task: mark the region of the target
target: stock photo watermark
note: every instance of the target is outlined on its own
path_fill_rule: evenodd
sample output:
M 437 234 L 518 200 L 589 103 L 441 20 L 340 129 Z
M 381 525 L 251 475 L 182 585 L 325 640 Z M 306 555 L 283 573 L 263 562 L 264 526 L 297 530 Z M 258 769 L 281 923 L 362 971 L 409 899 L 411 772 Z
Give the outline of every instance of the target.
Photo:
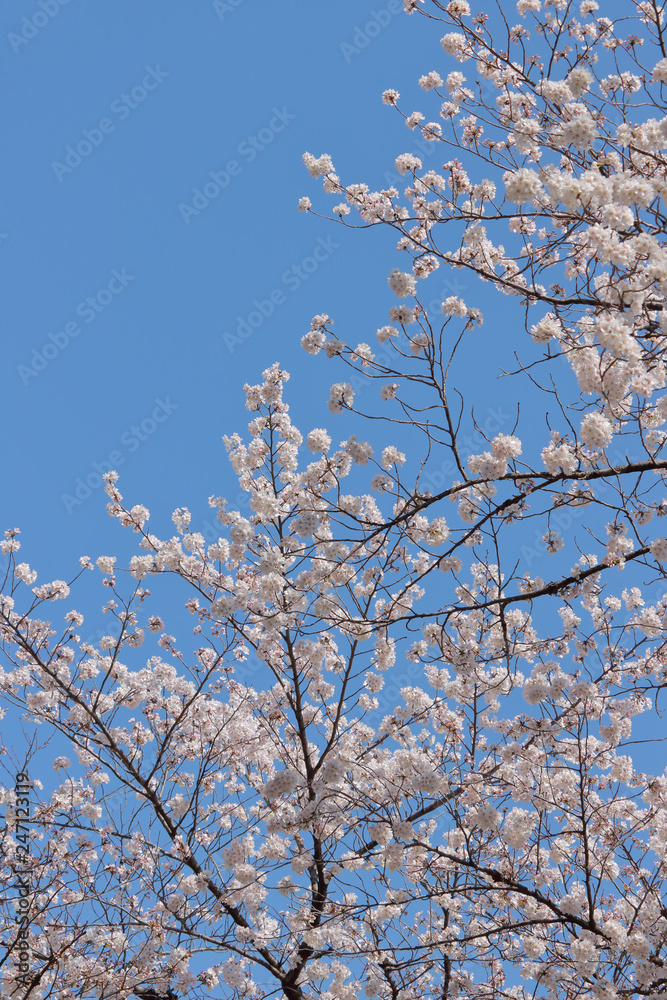
M 223 21 L 226 14 L 232 13 L 245 2 L 242 0 L 213 0 L 212 6 L 220 20 Z
M 16 773 L 15 780 L 13 809 L 14 813 L 14 838 L 16 842 L 16 860 L 13 866 L 13 872 L 16 880 L 14 885 L 17 895 L 16 906 L 17 914 L 15 918 L 17 934 L 15 944 L 18 962 L 19 984 L 26 986 L 30 985 L 29 975 L 31 962 L 29 939 L 30 912 L 32 889 L 30 881 L 29 850 L 31 817 L 30 780 L 27 772 Z
M 341 41 L 339 48 L 347 64 L 352 61 L 353 57 L 360 54 L 392 21 L 396 15 L 403 12 L 403 0 L 389 0 L 385 8 L 370 11 L 370 18 L 364 25 L 355 25 L 352 42 Z
M 281 277 L 281 286 L 276 287 L 269 292 L 266 298 L 253 300 L 252 304 L 254 308 L 246 315 L 238 315 L 235 333 L 224 332 L 222 336 L 229 352 L 233 353 L 236 347 L 241 345 L 274 314 L 276 308 L 284 304 L 288 299 L 283 287 L 294 293 L 340 246 L 329 236 L 325 238 L 319 237 L 311 253 L 298 263 L 285 270 Z
M 38 8 L 32 15 L 23 17 L 19 33 L 15 32 L 9 32 L 7 38 L 14 52 L 18 53 L 23 45 L 28 44 L 59 12 L 62 6 L 66 6 L 71 0 L 39 0 Z
M 168 395 L 165 399 L 156 398 L 150 415 L 130 427 L 119 436 L 120 447 L 114 449 L 102 460 L 92 462 L 91 471 L 76 479 L 71 493 L 61 493 L 61 499 L 69 515 L 79 507 L 98 489 L 103 485 L 103 474 L 114 470 L 125 462 L 127 455 L 133 453 L 156 432 L 159 426 L 165 422 L 178 409 L 180 404 L 173 403 Z
M 75 145 L 67 145 L 63 162 L 56 160 L 52 161 L 51 166 L 58 180 L 62 182 L 65 175 L 70 174 L 97 148 L 103 143 L 106 137 L 115 131 L 117 122 L 108 117 L 102 117 L 95 128 L 82 130 L 82 138 L 77 141 Z M 110 111 L 120 121 L 124 121 L 170 74 L 157 67 L 148 66 L 140 84 L 135 85 L 129 93 L 123 93 L 110 104 Z
M 39 375 L 63 351 L 68 347 L 71 341 L 82 333 L 82 326 L 73 320 L 65 323 L 61 330 L 48 333 L 48 342 L 42 345 L 41 349 L 33 348 L 30 363 L 26 365 L 18 365 L 17 371 L 24 384 L 28 385 L 31 378 Z M 74 313 L 86 324 L 92 323 L 135 278 L 123 267 L 120 271 L 116 268 L 112 270 L 110 279 L 104 287 L 78 304 Z
M 192 217 L 197 216 L 224 190 L 231 184 L 232 178 L 240 175 L 244 165 L 236 159 L 230 159 L 222 170 L 209 172 L 209 180 L 205 182 L 201 188 L 193 188 L 191 204 L 180 202 L 178 209 L 185 223 L 189 225 Z M 289 112 L 285 106 L 281 109 L 274 107 L 269 122 L 255 134 L 247 136 L 238 146 L 236 152 L 246 163 L 251 163 L 297 116 Z

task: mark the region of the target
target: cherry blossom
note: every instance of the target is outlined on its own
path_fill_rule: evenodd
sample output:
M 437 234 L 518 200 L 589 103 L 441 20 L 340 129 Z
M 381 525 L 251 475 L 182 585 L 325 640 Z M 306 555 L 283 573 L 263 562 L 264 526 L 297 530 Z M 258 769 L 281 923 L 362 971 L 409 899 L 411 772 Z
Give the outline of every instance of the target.
M 312 365 L 331 365 L 330 391 L 304 429 L 291 421 L 289 373 L 269 358 L 258 383 L 243 386 L 247 425 L 222 439 L 244 504 L 210 496 L 220 535 L 205 538 L 187 506 L 175 509 L 167 539 L 149 527 L 149 510 L 123 496 L 117 472 L 104 474 L 108 513 L 138 546 L 126 565 L 114 555 L 81 556 L 73 579 L 44 582 L 20 555 L 19 529 L 9 529 L 0 545 L 9 565 L 0 600 L 3 711 L 36 734 L 22 750 L 3 745 L 3 996 L 82 998 L 201 996 L 313 998 L 622 1000 L 666 993 L 667 774 L 657 715 L 667 682 L 667 542 L 665 538 L 667 297 L 667 127 L 661 90 L 667 78 L 661 5 L 631 0 L 615 24 L 591 0 L 517 0 L 517 25 L 461 1 L 405 0 L 405 13 L 431 19 L 438 64 L 414 80 L 415 109 L 394 88 L 385 90 L 379 111 L 408 125 L 397 134 L 421 151 L 399 153 L 383 190 L 340 178 L 328 153 L 303 155 L 305 168 L 332 201 L 331 224 L 389 229 L 397 252 L 386 279 L 400 303 L 381 307 L 371 330 L 337 330 L 326 313 L 304 321 L 302 345 Z M 22 835 L 9 761 L 30 775 L 31 833 Z M 27 980 L 18 963 L 18 912 L 32 954 Z M 461 368 L 480 376 L 480 389 L 462 399 Z M 489 373 L 504 388 L 503 406 L 489 408 Z M 92 592 L 101 594 L 98 633 L 89 610 Z M 14 893 L 18 871 L 30 893 Z M 177 587 L 183 609 L 166 598 Z

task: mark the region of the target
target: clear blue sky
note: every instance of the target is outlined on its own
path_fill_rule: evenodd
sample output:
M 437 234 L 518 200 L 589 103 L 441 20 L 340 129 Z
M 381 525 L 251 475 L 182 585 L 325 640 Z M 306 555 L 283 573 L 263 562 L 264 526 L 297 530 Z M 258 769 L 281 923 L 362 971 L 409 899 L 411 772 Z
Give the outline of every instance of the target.
M 4 119 L 3 187 L 8 196 L 0 220 L 4 280 L 3 451 L 6 470 L 1 522 L 24 530 L 24 555 L 40 572 L 40 579 L 69 576 L 78 555 L 124 551 L 124 533 L 107 516 L 101 487 L 74 505 L 77 484 L 112 462 L 127 500 L 150 507 L 156 532 L 171 535 L 170 511 L 183 504 L 193 509 L 193 526 L 208 516 L 207 496 L 236 491 L 220 436 L 246 427 L 241 386 L 276 359 L 293 372 L 294 414 L 305 430 L 331 419 L 325 411 L 329 385 L 342 376 L 305 355 L 298 344 L 313 314 L 328 311 L 343 339 L 372 341 L 395 299 L 385 277 L 396 262 L 395 240 L 386 232 L 351 233 L 295 210 L 300 195 L 322 196 L 300 161 L 303 151 L 330 152 L 343 177 L 380 186 L 397 153 L 411 149 L 414 138 L 379 100 L 384 88 L 409 86 L 419 106 L 418 75 L 443 63 L 436 29 L 401 13 L 399 0 L 276 3 L 272 0 L 185 3 L 117 0 L 111 3 L 5 0 L 1 11 L 4 87 L 13 97 Z M 276 306 L 249 338 L 236 343 L 239 325 L 273 291 Z M 311 274 L 299 268 L 319 244 L 321 261 Z
M 342 377 L 339 369 L 303 354 L 299 341 L 316 312 L 334 316 L 338 335 L 349 343 L 370 342 L 396 300 L 387 285 L 387 273 L 400 263 L 392 236 L 382 227 L 356 234 L 296 211 L 297 199 L 305 193 L 322 206 L 321 190 L 301 165 L 302 152 L 330 153 L 343 179 L 383 187 L 396 155 L 414 149 L 414 138 L 379 97 L 390 86 L 407 95 L 407 110 L 438 106 L 416 86 L 423 72 L 456 68 L 443 57 L 437 25 L 399 12 L 399 0 L 197 0 L 113 0 L 107 3 L 67 0 L 3 0 L 0 16 L 3 86 L 13 101 L 4 111 L 5 152 L 0 168 L 6 198 L 0 219 L 5 337 L 2 376 L 4 478 L 0 527 L 23 528 L 23 557 L 40 572 L 39 582 L 75 575 L 79 555 L 118 554 L 123 564 L 137 539 L 107 517 L 102 487 L 87 488 L 105 468 L 116 467 L 125 499 L 151 508 L 151 529 L 164 538 L 174 533 L 169 514 L 178 505 L 191 508 L 195 530 L 214 522 L 206 497 L 239 493 L 220 437 L 247 428 L 242 383 L 259 381 L 261 370 L 277 359 L 292 373 L 290 403 L 301 430 L 327 425 L 336 441 L 351 432 L 350 422 L 327 413 L 328 386 Z M 495 297 L 479 340 L 484 369 L 475 365 L 462 389 L 477 389 L 480 425 L 501 405 L 508 413 L 516 388 L 497 381 L 493 350 L 522 329 L 512 326 L 510 299 Z M 245 340 L 251 315 L 273 296 L 274 309 Z M 104 600 L 98 577 L 93 597 L 68 601 L 66 609 Z M 446 274 L 430 280 L 436 296 Z M 488 286 L 480 305 L 490 309 Z M 551 566 L 530 568 L 547 576 Z
M 373 339 L 395 301 L 386 276 L 401 260 L 385 226 L 357 233 L 296 211 L 297 198 L 308 193 L 316 206 L 332 206 L 300 162 L 303 151 L 330 153 L 342 178 L 384 188 L 397 153 L 414 150 L 416 137 L 379 98 L 388 86 L 401 90 L 406 110 L 421 108 L 436 118 L 438 100 L 417 88 L 422 73 L 454 68 L 441 49 L 439 25 L 402 12 L 402 0 L 337 0 L 333 5 L 305 0 L 202 0 L 195 4 L 145 0 L 96 4 L 75 0 L 4 0 L 1 34 L 5 91 L 14 95 L 4 121 L 3 187 L 8 194 L 0 223 L 4 281 L 5 345 L 2 377 L 4 483 L 1 526 L 23 528 L 23 558 L 40 571 L 40 582 L 73 575 L 79 555 L 117 554 L 122 565 L 137 541 L 107 517 L 99 472 L 115 466 L 126 501 L 150 507 L 152 530 L 166 538 L 174 532 L 169 515 L 177 505 L 191 508 L 195 530 L 214 522 L 205 499 L 212 494 L 239 495 L 220 437 L 247 425 L 242 387 L 276 359 L 293 374 L 289 395 L 295 421 L 304 430 L 327 425 L 336 442 L 352 431 L 351 421 L 327 413 L 328 386 L 344 377 L 339 366 L 306 356 L 299 343 L 314 313 L 333 315 L 337 334 L 349 344 Z M 481 426 L 501 406 L 509 414 L 529 386 L 496 379 L 500 365 L 513 368 L 512 348 L 527 341 L 517 304 L 484 286 L 473 293 L 464 274 L 451 289 L 487 311 L 469 365 L 456 375 Z M 442 269 L 427 282 L 436 299 L 449 276 Z M 430 165 L 438 167 L 451 151 L 434 145 Z M 540 425 L 540 448 L 548 435 Z

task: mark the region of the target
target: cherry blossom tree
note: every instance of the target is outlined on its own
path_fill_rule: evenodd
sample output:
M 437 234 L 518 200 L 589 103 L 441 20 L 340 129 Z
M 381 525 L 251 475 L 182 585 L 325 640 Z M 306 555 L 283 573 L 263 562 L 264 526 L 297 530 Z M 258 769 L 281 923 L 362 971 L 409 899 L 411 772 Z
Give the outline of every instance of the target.
M 213 496 L 221 537 L 208 545 L 184 508 L 173 513 L 176 536 L 163 540 L 151 532 L 146 507 L 124 503 L 115 472 L 106 475 L 109 513 L 137 535 L 139 551 L 122 570 L 114 557 L 82 558 L 79 576 L 100 573 L 108 634 L 93 644 L 82 639 L 83 614 L 70 608 L 79 580 L 42 583 L 20 556 L 17 530 L 5 534 L 9 566 L 1 607 L 5 658 L 0 687 L 8 719 L 26 726 L 26 753 L 5 746 L 2 997 L 84 998 L 187 996 L 410 1000 L 591 997 L 595 1000 L 667 995 L 667 789 L 659 700 L 667 681 L 667 542 L 656 521 L 667 514 L 665 440 L 667 121 L 663 2 L 622 0 L 614 23 L 590 0 L 519 0 L 515 12 L 471 13 L 467 0 L 405 0 L 406 13 L 430 18 L 442 46 L 438 67 L 420 78 L 424 111 L 407 109 L 394 89 L 382 97 L 419 140 L 423 154 L 401 153 L 393 167 L 396 183 L 381 191 L 338 177 L 329 156 L 304 155 L 306 168 L 338 202 L 329 214 L 339 225 L 395 229 L 400 256 L 388 284 L 399 300 L 369 342 L 352 346 L 319 314 L 302 340 L 305 350 L 337 368 L 329 399 L 330 427 L 299 431 L 289 419 L 287 375 L 276 362 L 245 392 L 250 428 L 224 440 L 249 508 L 240 512 Z M 420 293 L 420 281 L 442 270 L 467 277 L 466 287 L 477 302 L 498 301 L 487 321 L 503 350 L 507 400 L 528 400 L 502 428 L 486 429 L 477 418 L 483 399 L 459 393 L 463 368 L 485 363 L 476 344 L 483 311 L 450 294 L 435 311 Z M 176 639 L 159 601 L 176 584 L 190 616 Z M 32 773 L 48 752 L 56 772 L 52 786 Z M 342 420 L 357 431 L 335 448 L 332 425 Z M 439 169 L 422 162 L 432 148 Z M 20 815 L 33 802 L 29 829 Z

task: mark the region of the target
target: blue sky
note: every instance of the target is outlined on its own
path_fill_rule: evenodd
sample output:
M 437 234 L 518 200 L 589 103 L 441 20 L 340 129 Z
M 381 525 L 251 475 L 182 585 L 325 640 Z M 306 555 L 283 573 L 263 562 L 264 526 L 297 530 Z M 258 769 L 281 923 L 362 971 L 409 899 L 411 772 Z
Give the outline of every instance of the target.
M 5 115 L 4 189 L 9 193 L 1 220 L 6 336 L 3 373 L 5 482 L 2 525 L 22 527 L 25 557 L 47 578 L 68 576 L 79 555 L 124 551 L 124 533 L 107 516 L 101 486 L 88 494 L 79 484 L 110 465 L 117 466 L 126 499 L 149 506 L 157 533 L 171 534 L 170 511 L 188 505 L 195 521 L 208 517 L 207 496 L 236 491 L 220 436 L 246 427 L 242 384 L 258 381 L 262 369 L 277 359 L 293 373 L 294 417 L 306 430 L 327 420 L 328 386 L 341 376 L 305 355 L 298 344 L 314 313 L 329 311 L 345 340 L 371 340 L 395 300 L 385 280 L 396 259 L 395 242 L 387 232 L 351 233 L 295 210 L 300 195 L 322 196 L 300 161 L 303 151 L 330 152 L 342 176 L 380 186 L 397 153 L 411 148 L 413 138 L 379 98 L 385 87 L 408 85 L 418 95 L 417 77 L 442 60 L 437 34 L 418 18 L 406 19 L 397 0 L 277 3 L 257 0 L 184 5 L 116 0 L 111 4 L 6 1 L 2 10 L 5 88 L 14 98 Z M 266 314 L 247 340 L 238 336 L 259 302 Z
M 444 59 L 436 25 L 400 12 L 400 0 L 288 0 L 198 0 L 115 0 L 111 3 L 52 0 L 4 0 L 0 14 L 4 86 L 13 103 L 3 111 L 6 151 L 0 169 L 7 197 L 0 220 L 5 338 L 2 378 L 4 476 L 1 526 L 23 529 L 23 558 L 40 571 L 39 582 L 74 576 L 80 555 L 119 554 L 119 566 L 135 551 L 136 536 L 122 530 L 106 513 L 98 473 L 114 466 L 126 501 L 150 507 L 152 530 L 166 538 L 174 532 L 169 515 L 179 505 L 192 509 L 194 529 L 213 531 L 214 518 L 205 501 L 210 494 L 230 495 L 232 507 L 243 503 L 220 438 L 247 426 L 242 383 L 259 381 L 262 369 L 278 359 L 293 375 L 288 397 L 301 430 L 327 425 L 336 441 L 356 429 L 347 417 L 333 418 L 326 410 L 329 385 L 344 377 L 338 368 L 304 354 L 299 343 L 314 313 L 329 312 L 342 340 L 371 342 L 396 300 L 387 285 L 387 273 L 400 262 L 392 235 L 382 228 L 355 233 L 296 211 L 297 200 L 305 193 L 322 206 L 322 193 L 301 164 L 302 152 L 330 153 L 343 179 L 382 187 L 398 153 L 414 150 L 415 139 L 379 97 L 390 86 L 406 94 L 406 109 L 437 107 L 416 85 L 423 72 L 455 68 Z M 478 425 L 495 434 L 498 412 L 512 413 L 522 387 L 497 379 L 501 353 L 508 368 L 516 333 L 510 299 L 489 296 L 488 286 L 469 300 L 490 311 L 457 384 L 476 396 Z M 93 598 L 74 596 L 67 609 L 103 600 L 98 576 Z M 436 299 L 448 277 L 441 271 L 428 282 Z M 529 568 L 546 576 L 553 567 L 534 564 Z M 447 292 L 465 292 L 466 278 Z
M 300 163 L 303 152 L 330 153 L 343 180 L 385 187 L 397 153 L 415 150 L 416 138 L 379 96 L 389 86 L 401 91 L 407 112 L 419 107 L 436 118 L 438 100 L 417 87 L 418 76 L 434 68 L 444 73 L 456 66 L 442 54 L 439 27 L 423 18 L 403 15 L 401 0 L 314 2 L 310 0 L 219 0 L 187 5 L 150 0 L 87 4 L 80 0 L 5 0 L 2 11 L 3 74 L 13 105 L 5 110 L 6 155 L 0 168 L 8 196 L 0 222 L 6 329 L 2 390 L 5 416 L 2 441 L 6 469 L 1 524 L 23 529 L 23 558 L 40 571 L 40 581 L 73 576 L 80 555 L 118 554 L 120 566 L 135 549 L 136 539 L 107 517 L 100 473 L 114 466 L 127 502 L 149 506 L 152 530 L 163 538 L 172 535 L 171 510 L 182 505 L 193 510 L 193 528 L 212 533 L 214 520 L 206 501 L 211 494 L 228 495 L 233 506 L 243 504 L 220 437 L 247 427 L 242 386 L 276 360 L 293 373 L 288 395 L 298 427 L 327 426 L 336 442 L 350 433 L 379 433 L 327 412 L 328 387 L 345 376 L 336 364 L 306 356 L 299 344 L 314 313 L 328 312 L 343 341 L 372 343 L 395 300 L 386 275 L 402 261 L 385 226 L 356 233 L 296 210 L 303 193 L 327 210 L 332 204 Z M 518 304 L 485 286 L 473 290 L 465 274 L 440 270 L 429 280 L 425 300 L 459 293 L 486 311 L 485 326 L 475 334 L 455 377 L 483 430 L 510 430 L 518 398 L 526 409 L 529 384 L 497 378 L 501 367 L 514 368 L 513 349 L 531 350 Z M 439 166 L 452 151 L 431 145 L 428 166 Z M 528 432 L 541 448 L 548 436 L 543 419 Z M 388 430 L 376 439 L 381 447 L 396 440 Z
M 2 10 L 3 73 L 14 102 L 5 112 L 7 155 L 0 167 L 8 197 L 1 222 L 6 330 L 2 391 L 5 413 L 2 443 L 6 470 L 1 525 L 23 529 L 20 558 L 39 571 L 38 583 L 75 576 L 80 556 L 117 555 L 120 567 L 137 551 L 137 537 L 108 517 L 100 473 L 114 467 L 127 504 L 144 503 L 151 511 L 150 530 L 167 539 L 175 533 L 170 512 L 185 505 L 193 512 L 192 527 L 210 539 L 219 529 L 206 498 L 224 494 L 237 509 L 247 503 L 228 462 L 221 436 L 247 430 L 243 387 L 276 360 L 293 373 L 287 395 L 297 427 L 328 427 L 335 443 L 351 434 L 416 450 L 390 430 L 327 412 L 329 386 L 347 377 L 336 363 L 306 355 L 299 344 L 315 313 L 329 312 L 343 341 L 372 343 L 396 299 L 386 283 L 390 269 L 403 264 L 394 235 L 383 227 L 356 232 L 297 211 L 298 198 L 307 193 L 320 210 L 333 206 L 300 162 L 303 152 L 330 153 L 343 180 L 387 187 L 397 154 L 416 150 L 417 138 L 381 100 L 382 90 L 394 86 L 404 94 L 406 109 L 422 108 L 436 118 L 439 100 L 418 88 L 418 77 L 432 69 L 448 72 L 437 24 L 403 14 L 402 2 L 233 0 L 182 4 L 129 0 L 94 5 L 78 0 L 6 0 Z M 427 302 L 458 293 L 491 312 L 455 377 L 483 431 L 510 430 L 518 398 L 498 376 L 501 360 L 511 365 L 508 316 L 514 303 L 483 285 L 473 296 L 469 277 L 441 270 L 419 288 Z M 105 596 L 97 573 L 77 587 L 56 618 L 73 606 L 87 614 L 83 637 L 94 642 L 110 628 L 98 610 Z M 425 162 L 435 167 L 451 154 L 431 145 Z M 169 614 L 180 620 L 183 589 L 168 599 Z M 470 419 L 463 453 L 484 450 L 472 442 Z M 433 489 L 441 488 L 436 455 Z

